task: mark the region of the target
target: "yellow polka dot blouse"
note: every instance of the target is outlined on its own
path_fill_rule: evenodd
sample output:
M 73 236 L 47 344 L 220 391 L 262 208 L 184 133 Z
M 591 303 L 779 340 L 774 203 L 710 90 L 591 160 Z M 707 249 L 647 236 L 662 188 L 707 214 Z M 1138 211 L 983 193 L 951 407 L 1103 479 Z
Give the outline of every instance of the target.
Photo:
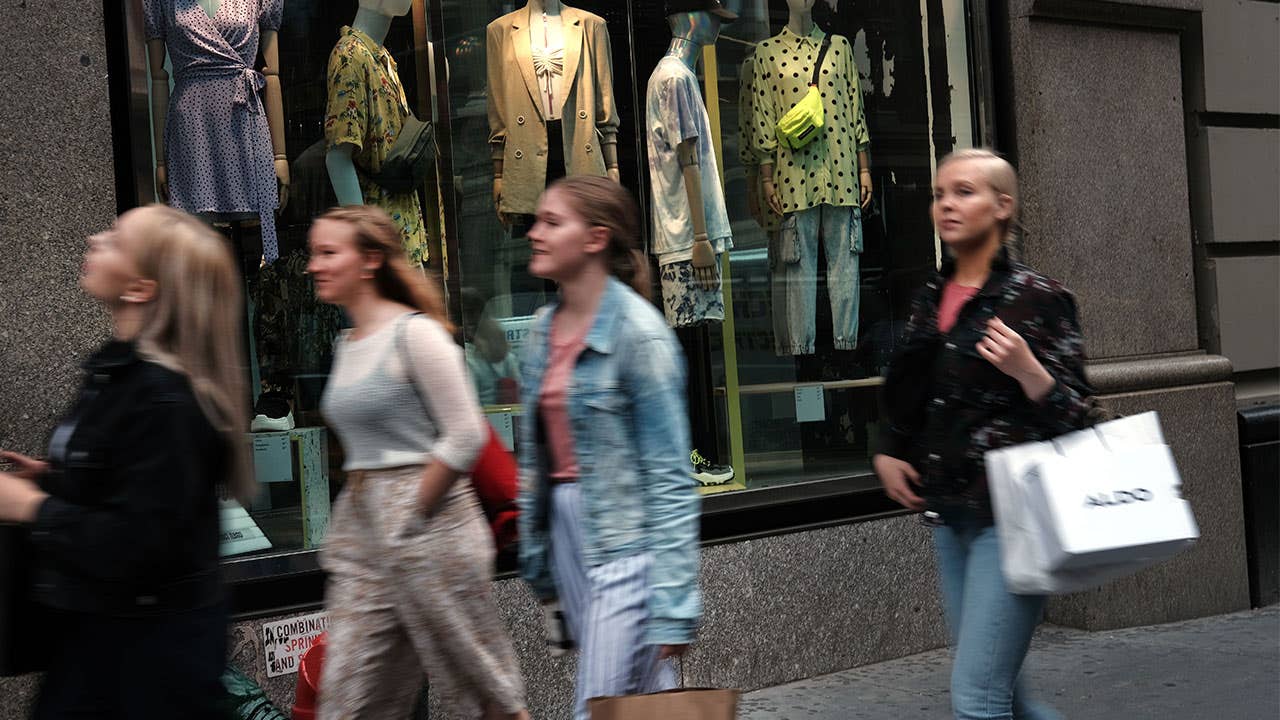
M 852 47 L 847 38 L 834 34 L 819 76 L 819 89 L 823 100 L 825 133 L 803 148 L 795 151 L 779 143 L 775 134 L 776 122 L 806 94 L 825 32 L 816 27 L 804 38 L 787 28 L 777 35 L 760 43 L 755 50 L 751 89 L 753 95 L 750 146 L 761 164 L 774 163 L 774 183 L 785 214 L 826 204 L 837 206 L 859 206 L 858 162 L 857 153 L 868 148 L 870 141 Z

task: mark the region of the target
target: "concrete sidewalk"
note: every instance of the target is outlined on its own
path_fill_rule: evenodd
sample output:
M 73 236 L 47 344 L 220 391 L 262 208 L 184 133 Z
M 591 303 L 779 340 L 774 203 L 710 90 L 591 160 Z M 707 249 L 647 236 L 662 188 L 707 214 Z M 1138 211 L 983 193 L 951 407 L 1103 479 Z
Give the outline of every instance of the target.
M 1037 635 L 1025 669 L 1034 696 L 1055 706 L 1068 720 L 1274 720 L 1280 717 L 1280 605 L 1267 609 L 1165 625 L 1095 633 L 1046 626 Z M 739 717 L 745 720 L 945 720 L 950 718 L 949 693 L 950 652 L 940 650 L 744 694 Z

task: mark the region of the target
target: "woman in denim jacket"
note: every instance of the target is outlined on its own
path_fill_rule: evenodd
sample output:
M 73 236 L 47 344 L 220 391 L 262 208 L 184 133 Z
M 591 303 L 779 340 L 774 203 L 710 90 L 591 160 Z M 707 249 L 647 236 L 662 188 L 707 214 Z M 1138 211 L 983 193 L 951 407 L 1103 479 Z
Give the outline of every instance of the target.
M 697 582 L 700 497 L 687 471 L 689 442 L 683 353 L 661 314 L 642 294 L 648 286 L 647 260 L 636 250 L 638 219 L 635 203 L 624 189 L 608 179 L 576 175 L 556 182 L 543 194 L 531 232 L 530 273 L 560 284 L 559 300 L 539 310 L 521 368 L 524 419 L 521 428 L 520 571 L 554 618 L 557 599 L 570 641 L 581 647 L 575 717 L 587 719 L 587 698 L 658 691 L 675 687 L 674 672 L 667 658 L 681 655 L 693 640 L 702 610 Z M 550 623 L 553 645 L 558 627 Z
M 1044 605 L 1044 597 L 1011 594 L 1004 585 L 983 460 L 985 451 L 1029 441 L 1046 439 L 1087 425 L 1089 388 L 1084 378 L 1084 353 L 1073 297 L 1061 284 L 1009 259 L 1004 245 L 1017 210 L 1016 174 L 1010 164 L 987 150 L 960 150 L 941 161 L 936 178 L 932 214 L 939 236 L 950 252 L 940 272 L 915 298 L 905 335 L 887 371 L 883 402 L 890 425 L 873 464 L 889 496 L 912 510 L 925 510 L 933 526 L 945 608 L 956 648 L 951 691 L 954 717 L 1044 720 L 1058 714 L 1029 701 L 1017 678 Z

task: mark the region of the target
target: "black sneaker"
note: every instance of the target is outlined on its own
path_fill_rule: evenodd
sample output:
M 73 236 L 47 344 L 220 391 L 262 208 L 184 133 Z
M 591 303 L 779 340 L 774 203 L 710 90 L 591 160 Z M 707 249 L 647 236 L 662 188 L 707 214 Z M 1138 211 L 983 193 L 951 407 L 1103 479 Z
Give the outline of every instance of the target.
M 697 449 L 693 449 L 690 454 L 690 462 L 693 467 L 690 475 L 702 485 L 707 486 L 720 485 L 728 483 L 734 479 L 735 475 L 734 469 L 728 465 L 716 465 L 704 458 Z
M 250 427 L 251 432 L 282 432 L 294 429 L 295 425 L 288 394 L 273 391 L 261 394 L 254 408 L 255 416 L 252 421 Z

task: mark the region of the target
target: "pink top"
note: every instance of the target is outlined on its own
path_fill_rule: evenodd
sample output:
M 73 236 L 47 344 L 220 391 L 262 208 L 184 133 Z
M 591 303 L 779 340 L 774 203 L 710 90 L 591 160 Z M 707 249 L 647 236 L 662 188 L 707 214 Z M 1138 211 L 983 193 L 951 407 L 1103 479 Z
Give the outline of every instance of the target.
M 572 337 L 564 337 L 553 319 L 550 335 L 551 348 L 541 390 L 539 410 L 545 427 L 550 457 L 550 478 L 563 482 L 576 480 L 579 473 L 574 447 L 571 424 L 568 409 L 567 392 L 577 358 L 585 347 L 585 338 L 589 325 L 583 332 Z
M 937 321 L 937 327 L 941 333 L 949 333 L 957 321 L 959 312 L 966 302 L 977 294 L 979 288 L 961 285 L 949 280 L 944 286 L 939 306 Z

